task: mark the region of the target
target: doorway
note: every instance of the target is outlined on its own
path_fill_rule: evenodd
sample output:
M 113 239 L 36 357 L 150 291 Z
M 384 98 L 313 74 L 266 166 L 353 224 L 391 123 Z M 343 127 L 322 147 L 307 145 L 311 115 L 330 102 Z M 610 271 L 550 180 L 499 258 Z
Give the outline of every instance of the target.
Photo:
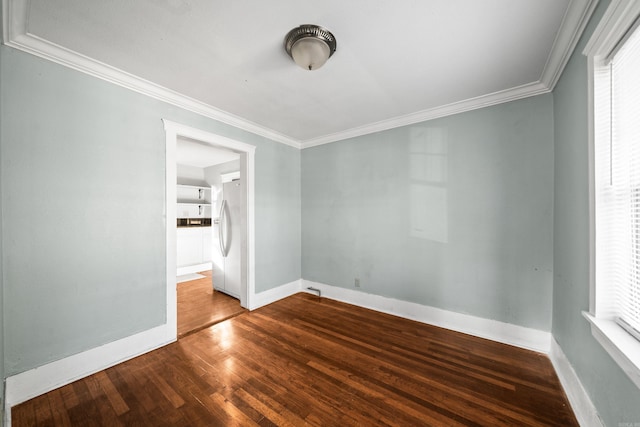
M 239 158 L 239 174 L 243 179 L 240 196 L 244 202 L 238 214 L 239 220 L 239 235 L 237 240 L 239 244 L 239 295 L 240 305 L 250 310 L 252 297 L 255 293 L 254 258 L 255 251 L 254 242 L 254 159 L 255 147 L 250 145 L 218 135 L 175 123 L 167 120 L 163 120 L 166 134 L 166 217 L 167 249 L 166 256 L 167 276 L 167 325 L 172 328 L 173 336 L 177 338 L 177 282 L 176 278 L 177 266 L 177 234 L 176 229 L 178 203 L 176 186 L 177 180 L 177 172 L 178 148 L 179 141 L 188 140 L 210 149 L 211 151 L 222 150 L 235 153 Z
M 178 339 L 185 336 L 247 311 L 240 306 L 241 272 L 241 213 L 247 200 L 243 196 L 244 180 L 240 173 L 240 154 L 234 151 L 178 136 L 176 149 L 177 173 L 177 313 Z

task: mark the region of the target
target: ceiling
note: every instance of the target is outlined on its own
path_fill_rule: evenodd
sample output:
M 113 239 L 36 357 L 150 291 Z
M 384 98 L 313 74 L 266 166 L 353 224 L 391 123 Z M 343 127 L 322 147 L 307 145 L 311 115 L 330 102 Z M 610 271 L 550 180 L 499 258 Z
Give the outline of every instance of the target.
M 178 136 L 176 146 L 176 163 L 178 164 L 203 168 L 228 162 L 240 158 L 240 154 L 232 151 L 228 149 L 215 147 L 209 144 L 180 136 Z
M 272 139 L 303 148 L 551 91 L 596 3 L 592 0 L 326 0 L 319 2 L 292 0 L 260 1 L 256 0 L 3 0 L 4 43 Z M 323 68 L 308 72 L 296 66 L 283 50 L 283 38 L 289 30 L 305 22 L 327 27 L 337 38 L 337 51 Z

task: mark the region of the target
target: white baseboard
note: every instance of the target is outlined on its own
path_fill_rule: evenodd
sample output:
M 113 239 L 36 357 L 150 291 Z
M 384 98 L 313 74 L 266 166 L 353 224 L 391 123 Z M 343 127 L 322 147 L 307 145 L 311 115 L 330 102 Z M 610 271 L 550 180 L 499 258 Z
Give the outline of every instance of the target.
M 170 328 L 167 324 L 94 348 L 7 378 L 4 405 L 4 415 L 5 427 L 11 427 L 11 407 L 35 397 L 125 361 L 163 346 L 175 340 L 175 328 Z M 251 299 L 252 310 L 299 292 L 302 280 L 296 280 L 290 283 L 256 294 Z M 201 268 L 197 271 L 207 270 Z
M 300 279 L 254 295 L 251 299 L 251 311 L 302 291 L 309 292 L 306 288 L 310 286 L 319 289 L 323 297 L 429 324 L 548 354 L 581 426 L 603 427 L 594 407 L 565 355 L 550 333 L 520 326 L 453 312 L 437 308 Z M 11 407 L 74 381 L 165 345 L 175 340 L 175 335 L 166 324 L 86 351 L 7 378 L 5 384 L 4 419 L 6 427 L 11 427 Z
M 4 421 L 6 427 L 11 427 L 11 407 L 45 393 L 97 372 L 165 345 L 175 340 L 175 334 L 171 334 L 170 328 L 165 324 L 137 334 L 88 350 L 16 375 L 6 378 L 5 407 Z
M 187 266 L 177 267 L 176 276 L 180 276 L 193 273 L 197 273 L 203 271 L 207 271 L 212 269 L 212 262 L 207 262 L 209 263 L 205 263 Z
M 597 412 L 570 363 L 553 337 L 551 333 L 501 322 L 458 313 L 418 304 L 319 283 L 306 280 L 302 280 L 302 290 L 309 293 L 306 288 L 310 286 L 320 290 L 323 297 L 421 322 L 515 346 L 541 352 L 548 355 L 558 376 L 580 425 L 584 427 L 603 427 Z
M 261 307 L 300 292 L 301 288 L 302 278 L 294 281 L 263 292 L 257 293 L 251 297 L 249 310 L 254 310 Z
M 437 308 L 347 289 L 306 280 L 302 280 L 302 288 L 305 292 L 308 285 L 321 290 L 322 296 L 332 299 L 409 319 L 515 346 L 545 353 L 550 353 L 551 333 L 483 318 L 453 312 Z
M 602 427 L 603 424 L 597 413 L 596 409 L 585 390 L 573 368 L 558 343 L 553 338 L 551 341 L 551 348 L 549 354 L 550 359 L 559 378 L 561 384 L 565 392 L 579 423 L 583 427 Z

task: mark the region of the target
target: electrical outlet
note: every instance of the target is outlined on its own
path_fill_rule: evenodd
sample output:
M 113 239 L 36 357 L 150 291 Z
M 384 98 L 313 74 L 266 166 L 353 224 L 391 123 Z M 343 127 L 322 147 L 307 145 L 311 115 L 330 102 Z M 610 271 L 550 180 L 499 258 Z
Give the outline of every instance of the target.
M 360 287 L 360 280 L 359 278 L 355 278 L 354 282 L 354 286 L 358 288 Z

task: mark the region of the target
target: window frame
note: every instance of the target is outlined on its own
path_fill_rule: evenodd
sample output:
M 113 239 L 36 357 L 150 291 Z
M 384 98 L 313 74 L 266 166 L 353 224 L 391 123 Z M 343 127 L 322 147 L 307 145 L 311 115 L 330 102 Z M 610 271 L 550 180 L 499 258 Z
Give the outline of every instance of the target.
M 624 38 L 626 34 L 640 16 L 640 2 L 632 0 L 612 0 L 612 1 L 582 53 L 587 56 L 588 70 L 588 92 L 589 160 L 589 237 L 590 251 L 589 268 L 590 292 L 589 311 L 582 314 L 590 323 L 592 335 L 636 385 L 640 389 L 640 342 L 609 316 L 604 315 L 598 308 L 596 273 L 596 187 L 595 152 L 597 130 L 596 111 L 599 107 L 598 102 L 609 102 L 596 96 L 597 73 L 607 67 L 606 58 Z

